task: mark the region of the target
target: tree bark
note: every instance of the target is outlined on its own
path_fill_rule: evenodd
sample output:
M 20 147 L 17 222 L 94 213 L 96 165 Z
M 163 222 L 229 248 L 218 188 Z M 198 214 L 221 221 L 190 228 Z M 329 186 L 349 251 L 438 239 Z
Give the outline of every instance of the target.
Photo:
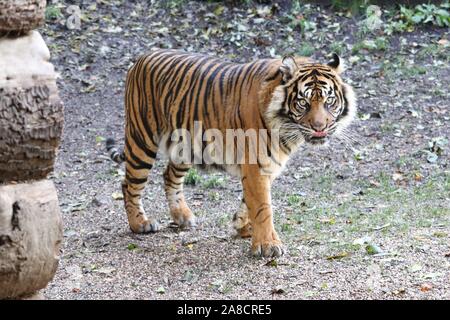
M 19 35 L 40 27 L 45 22 L 45 8 L 46 0 L 0 0 L 0 36 L 7 34 Z
M 27 296 L 44 287 L 51 281 L 56 271 L 59 260 L 60 248 L 62 241 L 62 227 L 56 189 L 51 181 L 46 180 L 25 184 L 0 186 L 0 299 Z
M 33 30 L 28 35 L 17 38 L 6 38 L 0 39 L 0 175 L 0 183 L 11 181 L 21 181 L 43 179 L 53 170 L 54 161 L 56 150 L 59 144 L 63 126 L 63 106 L 59 98 L 56 85 L 56 75 L 52 64 L 48 62 L 50 55 L 48 49 L 39 33 Z

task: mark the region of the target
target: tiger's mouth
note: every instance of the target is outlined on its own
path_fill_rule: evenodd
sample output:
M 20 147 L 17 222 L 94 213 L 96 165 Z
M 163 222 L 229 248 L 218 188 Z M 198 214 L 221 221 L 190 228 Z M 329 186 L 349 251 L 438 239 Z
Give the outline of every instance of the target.
M 328 136 L 327 135 L 323 136 L 313 136 L 309 135 L 305 137 L 305 141 L 308 143 L 315 145 L 319 145 L 323 144 L 328 140 Z
M 326 131 L 314 131 L 314 132 L 306 134 L 305 136 L 305 140 L 306 142 L 311 144 L 316 145 L 324 144 L 328 139 L 330 132 Z

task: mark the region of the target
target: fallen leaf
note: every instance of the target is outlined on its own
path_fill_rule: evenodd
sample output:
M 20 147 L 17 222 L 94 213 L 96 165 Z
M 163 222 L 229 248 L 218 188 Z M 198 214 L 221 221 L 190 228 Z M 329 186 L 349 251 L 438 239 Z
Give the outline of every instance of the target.
M 330 224 L 332 225 L 336 223 L 335 218 L 333 217 L 329 218 L 319 218 L 318 221 L 325 224 Z
M 281 294 L 285 293 L 285 290 L 280 286 L 278 286 L 273 289 L 272 290 L 272 294 Z
M 278 266 L 278 262 L 274 259 L 271 260 L 264 264 L 266 266 L 272 267 L 276 267 Z
M 97 136 L 95 139 L 97 143 L 100 143 L 106 140 L 105 138 L 101 136 Z
M 433 279 L 438 277 L 441 276 L 441 273 L 437 272 L 432 272 L 424 275 L 424 279 Z
M 449 44 L 449 41 L 446 39 L 440 39 L 438 42 L 439 45 L 445 46 Z
M 332 270 L 321 270 L 317 272 L 320 274 L 329 274 L 335 272 Z
M 381 226 L 378 226 L 371 229 L 374 231 L 376 231 L 384 229 L 390 226 L 392 224 L 388 223 L 386 224 L 385 224 Z
M 123 200 L 123 193 L 119 192 L 113 192 L 112 194 L 112 198 L 115 200 Z
M 225 7 L 220 5 L 214 10 L 214 14 L 217 16 L 221 15 L 224 11 Z
M 406 292 L 405 288 L 400 288 L 391 292 L 393 293 L 391 294 L 397 295 L 404 294 Z
M 365 247 L 366 252 L 370 255 L 378 254 L 383 252 L 381 248 L 374 244 L 370 244 Z
M 421 270 L 422 270 L 422 266 L 418 264 L 415 264 L 411 266 L 410 271 L 413 272 L 417 272 Z
M 423 151 L 427 154 L 427 160 L 429 163 L 433 163 L 437 162 L 438 158 L 438 156 L 434 153 L 427 150 Z
M 369 180 L 369 182 L 372 186 L 376 187 L 380 187 L 381 185 L 380 183 L 374 180 Z
M 135 244 L 133 243 L 129 243 L 131 244 L 128 244 L 127 249 L 131 251 L 136 249 L 139 247 Z
M 122 32 L 122 28 L 119 26 L 112 26 L 108 27 L 109 28 L 103 30 L 104 32 L 111 33 L 118 33 Z
M 339 253 L 335 255 L 330 256 L 325 259 L 329 260 L 334 260 L 343 258 L 348 256 L 349 254 L 349 253 L 344 251 L 344 252 Z
M 437 231 L 433 233 L 433 235 L 434 237 L 443 238 L 447 237 L 447 233 L 442 231 Z
M 353 241 L 353 245 L 361 245 L 361 246 L 365 244 L 367 244 L 371 241 L 371 237 L 367 236 L 363 236 L 365 237 L 358 238 Z
M 160 294 L 164 294 L 165 292 L 165 288 L 161 286 L 162 287 L 160 287 L 155 291 Z
M 425 283 L 420 286 L 420 290 L 423 292 L 427 292 L 431 290 L 433 288 L 431 284 Z
M 190 239 L 183 239 L 182 241 L 182 245 L 192 250 L 194 244 L 198 242 L 198 239 L 194 238 Z
M 105 267 L 101 268 L 97 270 L 94 271 L 102 274 L 110 274 L 116 271 L 116 269 L 112 267 Z

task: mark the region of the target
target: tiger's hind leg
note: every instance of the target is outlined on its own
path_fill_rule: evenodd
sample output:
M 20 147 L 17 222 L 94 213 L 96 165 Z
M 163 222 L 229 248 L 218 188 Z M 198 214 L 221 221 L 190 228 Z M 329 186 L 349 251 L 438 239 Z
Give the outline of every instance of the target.
M 164 174 L 165 191 L 169 206 L 171 216 L 174 222 L 179 226 L 183 228 L 190 228 L 196 226 L 196 218 L 186 203 L 183 192 L 183 186 L 184 178 L 191 166 L 187 164 L 176 164 L 169 162 Z
M 233 219 L 233 226 L 236 231 L 238 236 L 242 238 L 247 238 L 252 236 L 252 227 L 250 222 L 248 208 L 246 204 L 244 199 L 242 199 L 240 207 L 238 211 L 234 214 Z
M 134 144 L 134 147 L 129 147 L 131 144 L 126 144 L 125 152 L 126 162 L 126 176 L 122 183 L 122 190 L 124 198 L 125 207 L 130 227 L 133 232 L 138 233 L 142 233 L 155 232 L 159 230 L 159 225 L 155 219 L 146 215 L 142 205 L 142 194 L 146 186 L 149 173 L 155 162 L 157 147 L 147 148 L 141 149 L 138 145 Z

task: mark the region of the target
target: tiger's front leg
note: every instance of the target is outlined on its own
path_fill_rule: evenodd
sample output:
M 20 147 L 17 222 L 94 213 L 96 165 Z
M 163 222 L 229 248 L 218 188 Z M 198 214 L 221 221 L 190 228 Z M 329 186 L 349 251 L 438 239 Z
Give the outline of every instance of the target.
M 242 171 L 242 180 L 245 203 L 248 208 L 249 216 L 252 229 L 252 252 L 254 256 L 273 257 L 281 256 L 284 252 L 283 246 L 274 228 L 272 212 L 270 188 L 271 188 L 271 181 L 270 176 L 261 174 L 260 169 L 257 165 L 244 165 Z

